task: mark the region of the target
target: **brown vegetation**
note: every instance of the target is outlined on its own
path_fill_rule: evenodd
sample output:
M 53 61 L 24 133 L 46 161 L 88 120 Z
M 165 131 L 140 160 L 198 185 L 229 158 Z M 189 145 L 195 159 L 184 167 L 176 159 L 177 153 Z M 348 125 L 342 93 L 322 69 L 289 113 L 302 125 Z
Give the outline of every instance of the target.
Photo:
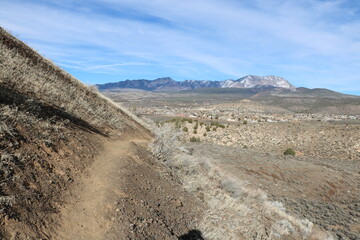
M 36 101 L 53 107 L 60 111 L 64 112 L 75 118 L 82 119 L 86 119 L 86 122 L 109 133 L 110 130 L 115 128 L 121 131 L 135 129 L 143 129 L 143 127 L 132 119 L 137 119 L 132 115 L 130 118 L 130 113 L 114 104 L 109 104 L 110 101 L 101 95 L 93 91 L 69 74 L 48 60 L 44 58 L 31 48 L 8 33 L 4 29 L 0 28 L 0 60 L 1 64 L 0 73 L 0 83 L 5 87 Z

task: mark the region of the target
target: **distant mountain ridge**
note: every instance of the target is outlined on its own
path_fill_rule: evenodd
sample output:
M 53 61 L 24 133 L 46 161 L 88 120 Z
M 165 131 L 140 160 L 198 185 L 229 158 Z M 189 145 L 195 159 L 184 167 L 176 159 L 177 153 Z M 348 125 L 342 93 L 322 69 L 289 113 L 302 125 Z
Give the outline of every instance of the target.
M 179 82 L 174 80 L 169 77 L 159 78 L 152 80 L 143 79 L 133 80 L 128 80 L 112 83 L 100 84 L 96 85 L 100 90 L 104 90 L 120 88 L 128 88 L 145 90 L 150 91 L 175 91 L 196 89 L 203 88 L 244 88 L 242 89 L 259 88 L 263 89 L 272 88 L 281 88 L 291 90 L 295 90 L 296 88 L 284 78 L 276 76 L 262 76 L 248 75 L 243 77 L 236 80 L 230 79 L 222 81 L 198 80 L 187 80 Z

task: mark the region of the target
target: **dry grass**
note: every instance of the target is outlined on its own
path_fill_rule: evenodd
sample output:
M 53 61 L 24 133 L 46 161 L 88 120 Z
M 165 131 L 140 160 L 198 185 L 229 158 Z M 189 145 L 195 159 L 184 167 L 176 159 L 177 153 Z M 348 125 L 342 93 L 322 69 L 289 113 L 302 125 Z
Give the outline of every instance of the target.
M 283 205 L 279 202 L 270 201 L 266 193 L 260 190 L 255 186 L 251 186 L 246 181 L 241 182 L 230 178 L 224 175 L 222 171 L 211 164 L 209 160 L 204 157 L 195 159 L 182 145 L 180 132 L 176 130 L 169 124 L 165 124 L 157 129 L 157 138 L 152 147 L 154 153 L 162 162 L 170 172 L 178 178 L 189 192 L 195 195 L 207 204 L 208 209 L 205 213 L 202 221 L 198 224 L 199 230 L 203 232 L 207 239 L 280 239 L 333 239 L 333 237 L 322 231 L 312 223 L 305 219 L 298 219 L 288 214 Z
M 130 112 L 114 103 L 94 90 L 86 86 L 69 74 L 48 60 L 44 58 L 25 44 L 9 34 L 4 29 L 0 28 L 0 82 L 6 87 L 49 105 L 54 106 L 75 117 L 84 120 L 96 128 L 116 129 L 122 131 L 131 129 L 143 129 L 142 123 Z

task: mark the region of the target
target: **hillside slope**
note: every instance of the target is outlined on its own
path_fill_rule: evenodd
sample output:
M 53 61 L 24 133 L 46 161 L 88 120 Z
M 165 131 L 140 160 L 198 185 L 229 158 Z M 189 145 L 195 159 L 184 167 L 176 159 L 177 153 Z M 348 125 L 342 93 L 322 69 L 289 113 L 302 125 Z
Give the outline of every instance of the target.
M 0 169 L 0 183 L 1 233 L 5 239 L 16 236 L 21 238 L 25 236 L 48 238 L 45 230 L 59 211 L 64 194 L 72 185 L 77 174 L 81 173 L 90 165 L 94 158 L 102 149 L 102 141 L 111 135 L 136 134 L 150 137 L 148 131 L 117 107 L 96 93 L 91 91 L 77 80 L 41 56 L 25 44 L 7 33 L 4 29 L 0 29 L 0 110 L 1 114 L 0 131 L 1 138 L 0 143 L 1 162 Z
M 109 100 L 91 90 L 72 76 L 42 56 L 25 44 L 9 34 L 5 30 L 0 27 L 0 50 L 1 54 L 0 83 L 15 93 L 26 95 L 26 97 L 51 106 L 59 110 L 71 115 L 75 118 L 86 119 L 89 124 L 104 129 L 108 128 L 122 131 L 126 130 L 143 129 L 141 125 L 129 117 L 129 113 L 114 104 L 109 104 Z
M 173 180 L 162 180 L 156 165 L 151 163 L 151 153 L 146 150 L 146 145 L 152 138 L 150 131 L 144 127 L 139 119 L 89 88 L 1 28 L 0 30 L 0 239 L 99 239 L 97 235 L 85 235 L 71 229 L 78 227 L 89 227 L 88 223 L 98 217 L 95 222 L 95 230 L 107 226 L 106 235 L 118 233 L 115 239 L 141 239 L 143 235 L 153 238 L 160 235 L 162 239 L 171 239 L 174 234 L 180 235 L 188 231 L 187 219 L 191 221 L 196 211 L 189 215 L 183 210 L 183 206 L 194 208 L 186 203 L 192 201 Z M 118 197 L 115 201 L 128 201 L 126 211 L 121 214 L 113 208 L 118 203 L 101 202 L 91 201 L 98 194 L 106 196 L 113 194 L 114 189 L 107 187 L 109 183 L 124 191 L 124 195 Z M 150 215 L 153 219 L 152 226 L 153 232 L 143 228 L 135 232 L 131 224 L 139 225 L 141 213 L 149 212 L 151 208 L 157 210 Z M 67 213 L 79 202 L 95 203 L 83 213 L 81 221 L 77 222 Z M 159 191 L 158 187 L 164 189 L 161 196 L 143 196 L 147 205 L 140 204 L 139 193 L 147 181 L 158 179 L 154 184 L 147 187 L 153 192 Z M 163 211 L 174 208 L 174 204 L 165 198 L 170 195 L 183 199 L 181 206 L 173 211 Z M 152 176 L 136 180 L 142 172 Z M 133 139 L 143 142 L 141 146 L 133 143 Z M 114 168 L 124 172 L 113 172 Z M 103 204 L 107 204 L 105 209 L 101 208 Z M 109 153 L 113 154 L 111 158 L 107 157 Z M 133 185 L 127 185 L 133 180 Z M 94 216 L 89 213 L 99 213 Z M 142 165 L 147 167 L 141 170 Z M 97 182 L 97 186 L 91 184 Z

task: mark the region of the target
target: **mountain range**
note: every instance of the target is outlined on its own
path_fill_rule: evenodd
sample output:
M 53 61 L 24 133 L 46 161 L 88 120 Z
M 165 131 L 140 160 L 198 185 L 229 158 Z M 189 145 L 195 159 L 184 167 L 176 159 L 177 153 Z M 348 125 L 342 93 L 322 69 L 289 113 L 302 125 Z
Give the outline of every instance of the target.
M 230 88 L 253 89 L 260 89 L 278 88 L 287 89 L 293 91 L 297 89 L 284 78 L 276 76 L 260 76 L 248 75 L 243 77 L 236 80 L 230 79 L 222 81 L 198 80 L 194 80 L 176 81 L 169 77 L 159 78 L 152 80 L 143 79 L 135 80 L 128 80 L 112 83 L 100 84 L 96 85 L 100 91 L 106 90 L 124 88 L 128 88 L 145 90 L 150 91 L 176 91 L 197 89 L 204 88 Z

